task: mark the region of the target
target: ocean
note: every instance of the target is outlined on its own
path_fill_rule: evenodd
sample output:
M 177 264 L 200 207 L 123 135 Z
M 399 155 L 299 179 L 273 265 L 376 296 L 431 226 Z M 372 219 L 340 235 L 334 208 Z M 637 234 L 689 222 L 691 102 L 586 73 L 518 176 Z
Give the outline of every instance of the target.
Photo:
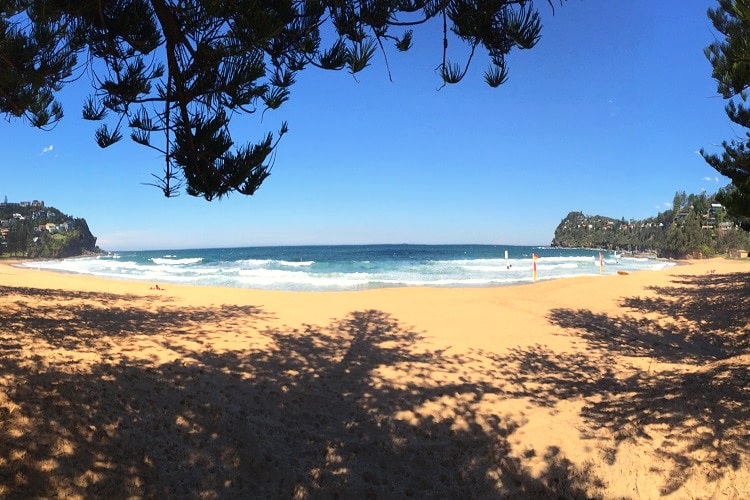
M 113 252 L 105 255 L 57 260 L 26 262 L 24 266 L 70 273 L 148 282 L 279 290 L 326 291 L 418 286 L 435 287 L 490 287 L 533 282 L 533 254 L 537 254 L 537 281 L 588 275 L 593 276 L 615 274 L 619 271 L 631 272 L 662 269 L 675 263 L 653 259 L 624 256 L 608 251 L 602 252 L 602 266 L 598 250 L 568 249 L 533 246 L 489 245 L 405 245 L 388 245 L 284 246 L 182 250 Z

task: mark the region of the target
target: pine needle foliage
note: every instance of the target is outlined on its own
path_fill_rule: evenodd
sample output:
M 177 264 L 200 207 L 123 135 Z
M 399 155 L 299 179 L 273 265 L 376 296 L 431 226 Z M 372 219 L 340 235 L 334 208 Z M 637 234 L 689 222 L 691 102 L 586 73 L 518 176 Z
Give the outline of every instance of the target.
M 82 109 L 83 119 L 101 122 L 95 133 L 96 143 L 105 149 L 122 140 L 125 126 L 134 142 L 158 151 L 164 159 L 163 171 L 151 182 L 167 196 L 176 196 L 184 186 L 186 193 L 212 200 L 235 192 L 251 196 L 270 174 L 276 146 L 288 129 L 286 122 L 254 143 L 236 144 L 230 133 L 230 120 L 233 115 L 280 108 L 290 97 L 297 73 L 309 66 L 355 74 L 367 68 L 378 51 L 390 44 L 399 52 L 408 51 L 415 41 L 414 28 L 434 20 L 443 26 L 442 58 L 436 71 L 444 84 L 461 82 L 478 47 L 490 59 L 484 80 L 494 88 L 507 80 L 508 74 L 505 58 L 513 49 L 530 49 L 540 40 L 541 20 L 532 0 L 33 0 L 0 0 L 0 112 L 8 117 L 25 118 L 35 127 L 50 128 L 63 118 L 63 108 L 54 96 L 67 84 L 89 79 L 92 90 Z M 448 61 L 449 36 L 470 48 L 469 59 L 462 63 Z M 554 0 L 546 0 L 554 12 Z
M 712 74 L 717 83 L 717 91 L 728 101 L 725 110 L 730 120 L 746 129 L 743 137 L 722 142 L 723 151 L 720 155 L 709 153 L 702 148 L 700 152 L 709 165 L 731 180 L 731 185 L 720 192 L 717 198 L 733 216 L 742 218 L 742 227 L 750 231 L 750 131 L 750 108 L 747 103 L 748 91 L 750 87 L 750 0 L 719 0 L 719 7 L 708 10 L 708 15 L 715 29 L 721 36 L 705 49 L 705 53 L 713 68 Z

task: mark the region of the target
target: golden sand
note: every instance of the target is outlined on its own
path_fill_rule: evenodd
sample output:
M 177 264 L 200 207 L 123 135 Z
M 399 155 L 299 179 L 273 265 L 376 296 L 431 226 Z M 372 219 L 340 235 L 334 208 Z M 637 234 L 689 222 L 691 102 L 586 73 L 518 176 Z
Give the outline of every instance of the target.
M 114 281 L 0 265 L 0 497 L 87 497 L 401 498 L 592 497 L 615 498 L 750 498 L 750 326 L 747 308 L 750 285 L 750 262 L 715 259 L 653 272 L 567 279 L 521 286 L 487 289 L 406 288 L 349 292 L 300 293 L 164 285 L 165 290 L 153 290 L 150 283 Z

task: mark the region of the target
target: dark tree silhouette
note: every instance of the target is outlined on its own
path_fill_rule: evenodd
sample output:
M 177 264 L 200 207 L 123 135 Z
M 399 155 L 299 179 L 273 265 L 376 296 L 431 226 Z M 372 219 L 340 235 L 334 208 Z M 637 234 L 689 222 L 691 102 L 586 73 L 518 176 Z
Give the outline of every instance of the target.
M 713 76 L 718 84 L 718 92 L 726 99 L 730 99 L 725 109 L 730 120 L 746 129 L 750 128 L 750 110 L 745 103 L 747 90 L 750 86 L 750 10 L 750 2 L 746 0 L 719 0 L 719 6 L 715 9 L 708 9 L 708 15 L 717 31 L 723 38 L 719 38 L 706 48 L 705 53 L 713 68 Z M 750 229 L 750 134 L 746 130 L 744 138 L 738 140 L 724 141 L 722 145 L 724 152 L 720 155 L 710 154 L 701 148 L 701 154 L 712 167 L 732 181 L 731 186 L 719 192 L 719 199 L 732 215 L 743 218 L 743 228 Z
M 99 147 L 107 147 L 122 139 L 124 127 L 129 127 L 131 140 L 157 151 L 165 158 L 163 171 L 153 183 L 168 197 L 178 193 L 184 181 L 187 193 L 209 200 L 235 192 L 251 196 L 269 175 L 274 151 L 288 126 L 282 122 L 277 134 L 268 133 L 255 143 L 236 145 L 228 127 L 233 114 L 279 108 L 288 98 L 298 72 L 308 66 L 358 73 L 366 67 L 378 49 L 385 53 L 385 43 L 394 43 L 397 50 L 406 52 L 413 42 L 413 27 L 433 21 L 443 24 L 443 57 L 436 65 L 444 83 L 457 83 L 463 78 L 475 54 L 484 51 L 490 61 L 484 80 L 495 88 L 507 79 L 506 55 L 515 48 L 530 49 L 540 38 L 541 20 L 532 0 L 223 0 L 0 0 L 0 112 L 13 117 L 26 117 L 34 127 L 46 128 L 63 118 L 63 108 L 53 96 L 66 85 L 80 78 L 90 79 L 94 90 L 82 108 L 85 120 L 106 120 L 94 134 Z M 462 65 L 448 59 L 449 39 L 469 46 L 469 55 Z

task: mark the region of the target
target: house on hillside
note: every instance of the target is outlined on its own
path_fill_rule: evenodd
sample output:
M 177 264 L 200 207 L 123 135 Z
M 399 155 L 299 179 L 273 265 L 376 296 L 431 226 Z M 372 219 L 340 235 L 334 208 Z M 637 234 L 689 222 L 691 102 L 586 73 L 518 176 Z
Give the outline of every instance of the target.
M 689 212 L 687 211 L 680 211 L 674 216 L 673 223 L 678 226 L 683 227 L 689 214 Z
M 712 229 L 717 226 L 717 225 L 721 219 L 722 221 L 725 215 L 725 210 L 722 205 L 717 203 L 713 203 L 710 207 L 707 212 L 704 216 L 705 221 L 702 227 L 705 229 Z

